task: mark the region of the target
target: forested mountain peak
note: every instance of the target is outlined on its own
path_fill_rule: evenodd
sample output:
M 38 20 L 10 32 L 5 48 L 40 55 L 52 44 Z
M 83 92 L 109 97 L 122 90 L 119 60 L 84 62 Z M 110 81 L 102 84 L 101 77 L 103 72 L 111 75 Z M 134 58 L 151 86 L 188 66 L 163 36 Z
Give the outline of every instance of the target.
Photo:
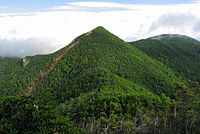
M 106 74 L 115 75 L 121 79 L 125 79 L 135 84 L 140 85 L 157 94 L 164 92 L 169 95 L 172 94 L 174 88 L 174 84 L 178 79 L 170 69 L 163 65 L 163 64 L 152 59 L 142 52 L 136 48 L 127 43 L 104 28 L 100 26 L 91 31 L 81 35 L 75 39 L 67 46 L 63 48 L 52 54 L 44 55 L 29 56 L 22 59 L 14 60 L 13 64 L 16 64 L 16 67 L 10 66 L 12 73 L 9 73 L 9 75 L 5 75 L 3 72 L 1 76 L 5 76 L 5 79 L 1 79 L 1 90 L 2 94 L 7 93 L 5 89 L 9 89 L 10 93 L 7 94 L 14 94 L 22 92 L 29 87 L 30 88 L 34 87 L 38 88 L 39 93 L 41 88 L 52 88 L 50 83 L 55 80 L 49 80 L 51 76 L 58 77 L 60 85 L 57 87 L 65 89 L 66 87 L 64 83 L 69 83 L 69 85 L 73 85 L 73 79 L 88 77 L 89 74 L 93 75 L 97 73 L 104 72 Z M 58 97 L 60 101 L 66 100 L 66 97 L 62 95 L 62 97 Z M 4 63 L 2 61 L 2 68 L 4 71 L 7 65 L 3 66 Z M 75 90 L 82 89 L 84 88 L 80 85 Z M 6 85 L 7 81 L 11 81 L 11 84 Z M 38 84 L 42 85 L 42 87 L 37 87 Z M 99 88 L 100 87 L 96 82 L 96 86 Z M 79 95 L 76 93 L 72 93 L 76 96 Z M 91 84 L 87 89 L 87 90 L 91 88 Z M 43 84 L 47 82 L 50 82 L 49 84 Z M 10 64 L 9 60 L 6 64 Z M 57 90 L 55 87 L 52 89 Z M 148 82 L 152 80 L 152 83 Z M 47 79 L 47 81 L 42 80 Z M 71 95 L 66 95 L 69 97 Z M 156 82 L 160 81 L 160 83 Z
M 181 109 L 183 104 L 188 104 L 196 103 L 194 110 L 198 111 L 199 103 L 189 99 L 189 95 L 193 95 L 196 99 L 199 95 L 191 94 L 187 94 L 186 101 L 177 106 L 178 103 L 174 103 L 177 99 L 177 89 L 179 88 L 184 91 L 190 91 L 183 85 L 186 83 L 185 78 L 181 79 L 176 71 L 183 71 L 172 67 L 179 59 L 174 57 L 185 56 L 184 54 L 188 55 L 189 51 L 180 51 L 180 43 L 148 39 L 130 43 L 124 41 L 107 30 L 100 26 L 76 38 L 68 45 L 54 53 L 45 55 L 28 56 L 22 59 L 0 59 L 0 115 L 2 115 L 0 133 L 2 128 L 6 132 L 11 133 L 15 131 L 19 132 L 56 133 L 81 133 L 83 128 L 87 130 L 83 133 L 89 132 L 94 133 L 154 133 L 161 128 L 165 129 L 169 127 L 169 133 L 180 126 L 167 124 L 180 124 L 184 120 L 186 115 L 183 111 L 188 109 Z M 197 126 L 199 122 L 195 120 L 191 129 Z M 176 106 L 179 111 L 176 112 L 182 116 L 175 117 Z M 195 60 L 189 63 L 199 67 Z M 172 66 L 169 66 L 162 60 L 170 62 Z M 173 55 L 165 60 L 167 54 Z M 30 119 L 29 124 L 25 125 L 28 119 Z M 151 53 L 142 52 L 144 49 Z M 191 118 L 196 119 L 196 114 Z M 163 54 L 158 53 L 159 49 Z M 155 51 L 150 50 L 155 47 Z M 197 85 L 191 85 L 198 87 L 199 85 L 195 83 Z M 180 132 L 184 129 L 180 127 Z M 6 97 L 11 95 L 15 97 Z M 164 58 L 156 58 L 162 56 Z M 187 46 L 188 41 L 184 46 Z M 173 121 L 176 117 L 176 122 Z M 193 49 L 186 49 L 192 51 Z M 174 59 L 172 61 L 167 59 Z M 185 65 L 189 69 L 193 70 Z
M 102 26 L 98 26 L 91 31 L 94 31 L 100 29 L 102 29 L 108 31 Z

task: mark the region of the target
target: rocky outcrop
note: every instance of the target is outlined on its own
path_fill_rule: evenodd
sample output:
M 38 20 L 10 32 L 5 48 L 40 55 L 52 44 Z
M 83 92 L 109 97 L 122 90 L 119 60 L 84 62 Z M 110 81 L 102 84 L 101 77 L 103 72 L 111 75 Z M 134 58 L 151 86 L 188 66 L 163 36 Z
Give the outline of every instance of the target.
M 29 62 L 29 61 L 25 56 L 22 60 L 22 64 L 24 68 Z

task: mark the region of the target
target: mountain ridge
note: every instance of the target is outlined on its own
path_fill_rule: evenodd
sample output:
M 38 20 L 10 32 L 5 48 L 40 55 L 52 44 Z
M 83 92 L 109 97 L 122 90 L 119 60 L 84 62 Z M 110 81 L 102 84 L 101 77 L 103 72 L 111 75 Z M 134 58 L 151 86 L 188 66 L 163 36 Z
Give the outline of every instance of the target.
M 158 39 L 154 39 L 154 37 L 137 41 L 133 42 L 131 42 L 132 46 L 136 47 L 145 53 L 152 58 L 156 59 L 156 60 L 160 61 L 166 65 L 171 68 L 176 72 L 178 72 L 178 75 L 181 75 L 181 77 L 185 77 L 192 80 L 199 81 L 200 75 L 198 69 L 199 71 L 200 65 L 199 63 L 200 59 L 200 42 L 196 40 L 186 36 L 175 36 L 168 38 L 168 35 L 164 35 L 162 39 L 156 40 Z
M 152 61 L 149 57 L 145 55 L 135 48 L 134 49 L 128 44 L 117 37 L 111 34 L 102 27 L 99 27 L 92 30 L 92 34 L 83 37 L 81 42 L 72 49 L 68 55 L 66 55 L 63 62 L 67 62 L 67 64 L 73 64 L 69 66 L 69 65 L 59 63 L 55 69 L 60 71 L 61 75 L 63 75 L 69 71 L 69 74 L 62 77 L 66 77 L 66 79 L 60 78 L 59 79 L 58 83 L 64 83 L 68 83 L 68 85 L 75 85 L 71 83 L 69 79 L 76 78 L 76 80 L 81 81 L 85 84 L 84 80 L 82 81 L 80 77 L 87 78 L 90 73 L 91 75 L 91 70 L 98 70 L 98 72 L 93 72 L 94 74 L 99 72 L 101 70 L 108 70 L 108 72 L 119 76 L 125 79 L 132 81 L 134 80 L 134 84 L 144 85 L 145 82 L 148 85 L 148 82 L 144 79 L 152 79 L 152 81 L 155 76 L 161 83 L 165 81 L 172 81 L 167 78 L 170 76 L 174 79 L 177 79 L 170 70 L 169 70 L 161 63 L 157 63 L 157 61 Z M 163 68 L 167 72 L 169 76 L 167 76 L 163 71 L 162 73 L 163 77 L 158 78 L 160 72 L 155 70 L 153 66 L 151 68 L 151 64 L 157 66 L 157 68 Z M 127 68 L 126 64 L 127 65 L 131 63 L 136 66 L 132 68 Z M 149 65 L 142 66 L 145 62 L 150 64 L 151 69 L 149 69 Z M 143 76 L 145 77 L 140 76 L 143 72 L 149 75 Z M 174 86 L 173 81 L 170 86 L 172 90 Z M 37 87 L 38 91 L 44 87 Z M 61 84 L 60 87 L 57 85 L 60 89 L 64 88 Z M 51 76 L 57 72 L 52 71 Z M 153 89 L 150 84 L 148 87 Z M 124 54 L 120 53 L 124 50 Z M 43 82 L 47 82 L 50 80 L 46 80 Z M 154 70 L 157 73 L 153 74 Z M 163 92 L 161 91 L 153 91 L 156 92 Z M 78 56 L 80 58 L 74 58 Z M 46 83 L 45 85 L 51 85 Z M 164 82 L 163 85 L 167 85 Z M 65 84 L 65 88 L 68 87 Z M 81 89 L 82 87 L 76 87 Z M 113 40 L 116 41 L 117 42 L 113 42 Z M 145 57 L 138 58 L 142 56 Z M 63 70 L 65 68 L 68 70 Z M 70 73 L 74 72 L 74 74 Z M 157 76 L 154 75 L 157 74 Z
M 125 63 L 124 60 L 125 61 L 129 61 L 128 57 L 134 57 L 139 60 L 132 63 L 133 64 L 137 63 L 140 67 L 138 67 L 142 69 L 143 63 L 149 61 L 149 64 L 152 64 L 158 66 L 163 66 L 165 69 L 164 65 L 159 65 L 162 63 L 157 63 L 157 61 L 153 61 L 148 57 L 135 48 L 131 48 L 133 47 L 116 36 L 112 34 L 100 26 L 94 29 L 90 32 L 81 35 L 74 40 L 75 41 L 79 39 L 84 40 L 81 42 L 85 42 L 87 43 L 83 43 L 86 45 L 88 43 L 87 42 L 91 42 L 93 45 L 86 46 L 87 48 L 88 47 L 90 51 L 89 54 L 91 51 L 94 55 L 99 54 L 100 56 L 96 59 L 100 59 L 99 57 L 106 57 L 102 60 L 111 60 L 116 59 L 116 61 L 111 63 L 114 65 L 115 63 L 115 70 L 112 66 L 110 62 L 108 65 L 108 62 L 103 63 L 103 68 L 108 68 L 106 67 L 113 68 L 115 73 L 115 75 L 118 71 L 119 67 L 123 70 L 123 74 L 118 73 L 118 75 L 126 75 L 122 77 L 125 77 L 130 80 L 134 79 L 140 83 L 137 84 L 142 84 L 147 83 L 144 79 L 150 79 L 154 77 L 154 74 L 150 75 L 150 71 L 152 73 L 151 69 L 145 73 L 149 74 L 143 78 L 138 77 L 138 78 L 135 76 L 140 76 L 142 74 L 137 74 L 143 71 L 136 68 L 132 69 L 129 74 L 122 68 L 126 68 L 125 64 L 129 64 L 128 62 Z M 37 78 L 41 77 L 42 72 L 45 72 L 46 68 L 47 68 L 55 61 L 56 57 L 57 57 L 69 46 L 67 46 L 52 54 L 48 55 L 41 55 L 30 57 L 28 55 L 27 60 L 30 62 L 26 66 L 21 69 L 33 68 L 33 66 L 44 64 L 45 66 L 41 69 L 38 71 L 41 73 L 37 73 L 34 77 L 36 77 L 31 79 L 30 80 L 29 84 L 22 85 L 28 87 L 30 87 L 27 85 L 32 85 L 36 80 L 37 82 Z M 127 52 L 124 53 L 130 53 L 129 54 L 129 56 L 125 54 L 126 56 L 121 55 L 126 59 L 120 61 L 120 57 L 116 54 L 113 53 L 112 50 L 115 50 L 116 53 L 118 53 L 122 50 Z M 33 59 L 38 59 L 35 57 L 45 57 L 47 60 L 42 63 L 33 64 Z M 93 43 L 93 36 L 95 36 L 95 39 L 98 40 L 98 43 Z M 100 51 L 102 51 L 107 57 L 104 56 L 98 52 L 99 50 Z M 134 77 L 132 74 L 130 78 L 131 71 L 132 72 L 136 73 Z M 101 43 L 105 46 L 103 47 L 97 45 Z M 150 67 L 145 66 L 144 70 L 148 69 Z M 102 49 L 108 50 L 110 50 L 106 53 Z M 163 81 L 166 78 L 160 78 L 158 79 L 164 79 L 158 81 Z M 111 51 L 114 55 L 108 55 Z M 158 71 L 154 70 L 154 67 L 152 67 L 152 70 L 157 71 L 155 72 L 159 73 Z M 109 45 L 105 45 L 107 41 Z M 128 51 L 132 50 L 132 54 Z M 51 55 L 58 55 L 52 57 Z M 104 34 L 98 34 L 102 32 Z M 161 74 L 165 76 L 165 73 Z M 144 82 L 140 82 L 141 79 Z M 111 43 L 112 44 L 114 45 L 112 47 Z M 100 49 L 97 51 L 97 49 L 97 48 Z M 96 52 L 94 54 L 93 50 L 94 51 Z M 171 83 L 172 88 L 173 84 Z M 116 42 L 120 42 L 119 44 Z M 144 55 L 142 59 L 141 57 Z M 78 47 L 77 45 L 75 48 Z M 103 38 L 106 37 L 106 39 Z M 143 58 L 146 57 L 146 59 Z M 47 63 L 44 62 L 48 61 L 47 62 Z M 98 62 L 101 63 L 101 62 L 102 61 Z M 120 63 L 123 62 L 123 64 Z M 153 87 L 150 88 L 153 89 Z M 119 66 L 124 66 L 122 67 Z M 161 67 L 156 67 L 159 68 Z M 137 71 L 134 70 L 139 70 Z
M 179 34 L 161 34 L 159 35 L 147 38 L 148 39 L 152 39 L 163 40 L 175 38 L 184 38 L 196 40 L 188 36 Z
M 47 69 L 39 75 L 41 76 L 35 80 L 31 85 L 31 86 L 28 87 L 24 92 L 25 95 L 31 95 L 31 93 L 32 93 L 34 88 L 37 84 L 39 81 L 43 79 L 43 77 L 45 77 L 48 73 L 49 72 L 54 69 L 57 63 L 74 45 L 78 44 L 80 40 L 77 41 L 71 45 L 60 55 L 58 55 L 60 56 L 56 58 L 53 62 L 48 68 L 49 69 Z

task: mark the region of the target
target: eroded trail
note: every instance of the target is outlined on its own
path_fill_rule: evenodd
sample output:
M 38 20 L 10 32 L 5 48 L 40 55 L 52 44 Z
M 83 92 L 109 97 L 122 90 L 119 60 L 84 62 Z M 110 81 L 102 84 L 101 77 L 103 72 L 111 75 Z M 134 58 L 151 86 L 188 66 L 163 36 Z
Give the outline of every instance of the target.
M 64 52 L 59 55 L 60 56 L 56 58 L 52 63 L 45 71 L 40 74 L 39 78 L 37 78 L 34 82 L 33 80 L 32 84 L 28 87 L 27 88 L 24 92 L 25 95 L 32 95 L 30 94 L 34 91 L 35 87 L 43 78 L 45 76 L 52 70 L 54 69 L 56 65 L 63 56 L 75 45 L 79 43 L 80 40 L 77 41 L 67 48 Z

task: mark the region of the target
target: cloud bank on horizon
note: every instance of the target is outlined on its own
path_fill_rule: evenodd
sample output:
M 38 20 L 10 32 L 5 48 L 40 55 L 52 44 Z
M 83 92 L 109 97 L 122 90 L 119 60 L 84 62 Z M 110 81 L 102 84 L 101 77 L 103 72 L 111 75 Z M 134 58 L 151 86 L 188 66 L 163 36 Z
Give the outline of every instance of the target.
M 161 4 L 132 4 L 108 2 L 91 2 L 69 2 L 62 5 L 50 7 L 44 11 L 17 13 L 19 12 L 7 13 L 0 13 L 0 57 L 21 57 L 33 55 L 50 53 L 63 47 L 70 43 L 74 38 L 81 34 L 91 30 L 99 25 L 104 27 L 126 41 L 131 41 L 146 38 L 157 35 L 170 33 L 173 34 L 183 34 L 200 40 L 200 1 L 184 4 L 169 4 L 165 5 Z M 5 9 L 7 6 L 2 6 L 1 10 Z

